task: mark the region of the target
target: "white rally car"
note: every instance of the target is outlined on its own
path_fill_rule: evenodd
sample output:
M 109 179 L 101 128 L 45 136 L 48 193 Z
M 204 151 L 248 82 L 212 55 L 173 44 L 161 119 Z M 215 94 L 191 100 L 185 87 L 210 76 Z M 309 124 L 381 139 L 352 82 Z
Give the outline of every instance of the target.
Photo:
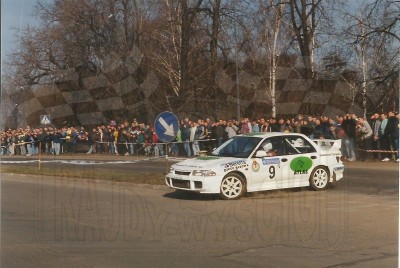
M 202 156 L 182 161 L 171 166 L 170 170 L 165 179 L 168 186 L 175 189 L 218 194 L 224 199 L 238 199 L 246 192 L 250 192 L 309 186 L 315 190 L 325 190 L 328 184 L 340 180 L 343 176 L 344 167 L 341 160 L 340 140 L 312 140 L 302 134 L 274 132 L 270 133 L 257 133 L 246 135 L 239 135 L 230 139 L 214 150 L 210 156 Z

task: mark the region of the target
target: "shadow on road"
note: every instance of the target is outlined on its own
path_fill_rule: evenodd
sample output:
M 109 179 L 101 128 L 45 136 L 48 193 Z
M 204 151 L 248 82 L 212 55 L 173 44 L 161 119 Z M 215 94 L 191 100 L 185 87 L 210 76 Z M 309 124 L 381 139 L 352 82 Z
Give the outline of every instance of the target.
M 181 190 L 176 190 L 176 191 L 164 194 L 163 196 L 167 198 L 182 200 L 202 201 L 219 200 L 220 200 L 219 196 L 215 194 L 201 194 L 196 192 L 192 192 Z
M 296 193 L 306 191 L 314 192 L 309 189 L 310 188 L 304 187 L 300 187 L 298 188 L 283 189 L 275 190 L 271 190 L 256 192 L 249 192 L 245 193 L 242 199 L 275 198 L 281 198 L 291 193 Z M 163 196 L 167 198 L 181 200 L 203 201 L 207 201 L 222 200 L 218 194 L 200 194 L 200 193 L 181 190 L 176 190 L 176 191 L 164 194 Z

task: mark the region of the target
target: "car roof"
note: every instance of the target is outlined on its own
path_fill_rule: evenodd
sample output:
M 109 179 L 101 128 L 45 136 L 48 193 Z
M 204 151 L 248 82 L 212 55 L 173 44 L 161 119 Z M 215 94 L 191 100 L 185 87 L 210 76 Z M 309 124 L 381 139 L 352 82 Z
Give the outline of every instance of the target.
M 268 137 L 285 136 L 291 136 L 295 135 L 296 136 L 300 136 L 305 137 L 305 135 L 299 133 L 295 133 L 277 132 L 253 132 L 251 133 L 238 135 L 241 136 L 254 136 L 264 138 Z

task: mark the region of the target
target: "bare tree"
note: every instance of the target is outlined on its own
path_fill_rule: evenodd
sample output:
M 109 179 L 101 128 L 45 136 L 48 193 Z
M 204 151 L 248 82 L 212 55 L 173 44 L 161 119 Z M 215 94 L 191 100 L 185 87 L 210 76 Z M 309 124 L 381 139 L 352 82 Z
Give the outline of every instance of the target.
M 271 24 L 272 27 L 268 27 L 268 25 L 266 25 L 265 29 L 270 29 L 270 33 L 268 33 L 272 35 L 272 41 L 268 47 L 269 51 L 269 55 L 271 60 L 271 66 L 269 74 L 269 89 L 271 96 L 272 116 L 276 118 L 276 79 L 277 59 L 281 51 L 282 44 L 280 47 L 278 43 L 278 38 L 282 36 L 280 35 L 281 31 L 282 23 L 284 12 L 286 7 L 285 3 L 279 1 L 275 4 L 270 0 L 270 7 L 272 10 L 272 16 L 273 20 Z
M 59 85 L 64 73 L 72 70 L 76 78 L 72 86 L 63 86 L 63 90 L 70 91 L 91 90 L 87 77 L 107 77 L 109 85 L 96 87 L 99 95 L 105 94 L 122 79 L 128 77 L 135 89 L 132 94 L 124 95 L 129 89 L 119 95 L 126 105 L 145 103 L 142 113 L 150 117 L 157 111 L 165 108 L 183 114 L 212 114 L 215 118 L 240 113 L 254 116 L 261 108 L 263 113 L 271 110 L 274 117 L 277 113 L 277 77 L 278 63 L 292 64 L 299 55 L 304 62 L 305 79 L 315 79 L 318 66 L 331 56 L 333 66 L 349 67 L 358 65 L 359 75 L 352 73 L 350 80 L 346 80 L 357 92 L 353 101 L 364 103 L 364 107 L 370 107 L 374 104 L 381 107 L 392 101 L 396 107 L 396 93 L 399 65 L 399 51 L 396 47 L 399 41 L 399 2 L 394 0 L 375 0 L 359 6 L 359 13 L 352 13 L 350 8 L 340 10 L 340 4 L 319 0 L 261 0 L 257 1 L 223 0 L 56 0 L 49 4 L 39 3 L 36 10 L 42 24 L 37 27 L 28 27 L 22 30 L 20 49 L 12 54 L 9 62 L 15 83 L 10 83 L 28 88 L 33 85 L 51 83 Z M 336 7 L 345 18 L 345 23 L 339 24 L 332 20 L 328 3 Z M 141 86 L 152 73 L 150 80 L 162 82 L 149 88 Z M 125 116 L 132 111 L 122 108 L 114 114 L 110 112 L 109 116 Z M 373 102 L 368 94 L 372 90 L 380 92 Z M 254 105 L 259 93 L 268 105 L 257 100 L 259 105 Z M 75 113 L 91 107 L 76 108 Z M 342 50 L 334 48 L 344 43 Z M 329 34 L 328 29 L 339 29 Z M 325 53 L 326 58 L 318 57 Z
M 290 0 L 289 2 L 290 12 L 290 16 L 297 43 L 298 43 L 303 62 L 306 69 L 305 73 L 307 78 L 312 78 L 314 75 L 314 51 L 316 34 L 317 22 L 317 14 L 318 8 L 322 0 Z
M 197 0 L 192 8 L 188 6 L 188 0 L 180 0 L 182 9 L 181 16 L 181 51 L 180 62 L 181 82 L 180 87 L 181 91 L 187 90 L 190 81 L 189 72 L 189 60 L 190 40 L 191 34 L 192 36 L 191 26 L 199 10 L 202 0 Z
M 381 92 L 377 89 L 383 84 L 389 85 L 386 82 L 397 79 L 396 70 L 399 70 L 398 58 L 400 51 L 392 49 L 395 42 L 398 42 L 398 36 L 391 32 L 399 26 L 398 23 L 393 23 L 394 16 L 398 16 L 399 6 L 389 2 L 378 1 L 372 3 L 359 6 L 355 13 L 347 12 L 344 13 L 347 20 L 347 27 L 344 32 L 349 42 L 350 47 L 353 48 L 357 56 L 357 64 L 360 70 L 359 91 L 362 101 L 363 113 L 366 117 L 368 110 L 368 98 L 372 103 L 372 109 L 376 109 L 375 107 L 380 106 L 385 98 L 378 96 L 383 95 L 395 97 L 394 94 L 388 94 L 388 86 Z M 387 13 L 389 16 L 382 16 Z
M 376 0 L 367 6 L 367 17 L 370 18 L 366 21 L 361 22 L 365 27 L 365 36 L 373 35 L 378 34 L 388 35 L 398 41 L 400 41 L 399 29 L 400 25 L 400 2 L 396 0 L 391 0 L 387 1 L 383 0 Z M 384 20 L 380 20 L 381 17 Z
M 268 1 L 259 1 L 259 5 L 251 16 L 253 19 L 251 24 L 254 28 L 251 32 L 252 36 L 250 39 L 251 52 L 248 56 L 252 59 L 253 67 L 249 71 L 257 76 L 258 81 L 254 81 L 254 86 L 253 90 L 262 90 L 265 92 L 263 102 L 268 106 L 262 105 L 271 109 L 267 111 L 275 118 L 277 115 L 277 91 L 276 87 L 277 81 L 277 72 L 279 56 L 285 54 L 291 42 L 292 34 L 290 25 L 285 16 L 288 7 L 284 1 L 270 0 Z
M 167 79 L 173 92 L 176 96 L 180 96 L 181 86 L 181 68 L 179 68 L 181 61 L 181 36 L 182 38 L 180 21 L 182 10 L 178 1 L 174 1 L 166 0 L 163 9 L 166 16 L 165 24 L 155 28 L 152 34 L 153 42 L 157 43 L 156 49 L 152 52 L 151 57 L 153 63 L 151 67 L 157 70 L 158 74 Z M 168 96 L 167 92 L 165 96 Z M 171 108 L 170 103 L 169 106 Z
M 109 0 L 87 0 L 81 1 L 69 0 L 61 1 L 57 0 L 50 4 L 38 3 L 36 10 L 42 23 L 36 28 L 31 27 L 24 30 L 21 36 L 21 50 L 15 51 L 10 60 L 10 65 L 15 67 L 16 72 L 22 76 L 25 83 L 29 85 L 48 83 L 50 77 L 54 77 L 56 82 L 67 70 L 74 70 L 78 77 L 77 87 L 82 88 L 84 79 L 90 76 L 97 75 L 103 72 L 107 72 L 110 79 L 114 81 L 123 77 L 124 73 L 110 72 L 121 66 L 125 66 L 127 73 L 134 73 L 138 83 L 142 82 L 146 74 L 141 63 L 143 54 L 147 52 L 148 35 L 144 33 L 151 25 L 151 16 L 156 13 L 151 9 L 155 7 L 154 1 Z M 125 116 L 125 112 L 121 109 L 115 116 Z M 138 93 L 136 99 L 142 98 Z M 141 69 L 138 73 L 137 69 Z

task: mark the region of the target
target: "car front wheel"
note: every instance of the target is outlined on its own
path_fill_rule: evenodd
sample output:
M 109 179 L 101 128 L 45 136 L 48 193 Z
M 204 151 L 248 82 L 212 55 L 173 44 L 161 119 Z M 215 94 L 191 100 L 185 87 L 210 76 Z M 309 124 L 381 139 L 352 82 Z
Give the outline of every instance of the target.
M 229 200 L 234 199 L 238 199 L 242 196 L 245 191 L 245 182 L 243 178 L 240 175 L 232 173 L 224 177 L 221 183 L 220 190 L 220 194 L 221 198 Z
M 323 190 L 327 188 L 329 181 L 329 174 L 328 170 L 324 167 L 320 166 L 320 167 L 315 168 L 311 174 L 310 179 L 310 186 L 315 190 Z

